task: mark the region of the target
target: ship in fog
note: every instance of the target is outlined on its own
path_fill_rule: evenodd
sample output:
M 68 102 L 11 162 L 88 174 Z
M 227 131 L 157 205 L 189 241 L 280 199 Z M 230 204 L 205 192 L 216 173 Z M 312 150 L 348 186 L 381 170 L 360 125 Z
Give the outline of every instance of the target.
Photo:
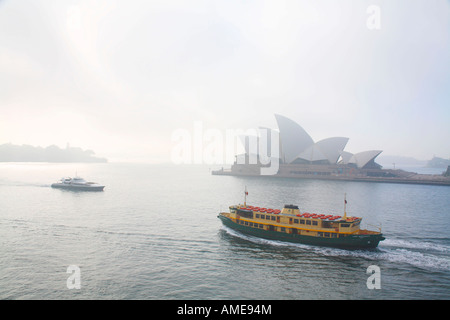
M 276 114 L 275 116 L 279 131 L 263 128 L 261 136 L 241 136 L 241 141 L 245 149 L 244 153 L 235 156 L 235 160 L 231 168 L 211 171 L 215 175 L 252 176 L 267 176 L 312 179 L 341 180 L 380 182 L 429 184 L 438 185 L 450 185 L 450 170 L 441 175 L 419 174 L 398 169 L 384 169 L 375 160 L 381 154 L 383 150 L 368 150 L 356 153 L 351 153 L 345 150 L 349 137 L 331 137 L 315 142 L 307 132 L 296 122 L 286 117 Z M 269 171 L 269 167 L 276 167 L 275 171 Z M 264 172 L 272 172 L 268 174 Z
M 80 177 L 77 176 L 73 178 L 69 177 L 61 178 L 58 182 L 51 184 L 51 188 L 56 188 L 75 191 L 102 191 L 106 187 L 95 182 L 89 182 L 84 179 Z

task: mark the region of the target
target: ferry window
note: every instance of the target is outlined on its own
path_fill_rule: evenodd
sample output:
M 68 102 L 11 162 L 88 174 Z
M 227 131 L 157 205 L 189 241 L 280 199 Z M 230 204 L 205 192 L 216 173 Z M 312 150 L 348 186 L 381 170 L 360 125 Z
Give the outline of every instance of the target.
M 270 220 L 270 216 L 268 214 L 266 217 L 266 220 Z
M 248 223 L 249 222 L 245 221 L 245 225 L 248 225 Z
M 317 235 L 319 237 L 323 237 L 323 233 L 322 232 L 318 232 Z
M 281 227 L 281 232 L 285 232 L 286 228 L 285 230 L 285 227 Z
M 259 224 L 259 228 L 263 228 L 263 225 L 261 224 Z
M 316 221 L 312 221 L 312 225 L 313 225 L 317 226 L 318 224 L 318 222 Z
M 311 225 L 311 221 L 309 220 L 307 220 L 306 223 L 307 225 Z
M 337 238 L 337 234 L 336 233 L 332 233 L 331 236 L 333 238 Z
M 297 224 L 299 223 L 299 220 L 298 219 L 294 219 L 294 223 Z
M 276 219 L 274 215 L 273 217 L 272 215 L 271 220 L 275 221 Z
M 252 228 L 253 224 L 252 221 L 251 223 L 250 221 L 249 226 L 251 226 Z
M 301 219 L 300 220 L 300 224 L 305 224 L 305 220 Z
M 324 233 L 325 238 L 326 237 L 330 237 L 330 234 L 328 233 Z
M 341 224 L 341 227 L 349 227 L 349 224 Z
M 261 215 L 261 219 L 264 219 L 266 217 L 263 215 Z
M 259 218 L 261 216 L 258 214 L 256 214 L 256 218 Z
M 332 226 L 331 222 L 327 221 L 323 221 L 322 223 L 322 227 L 327 228 L 331 228 Z

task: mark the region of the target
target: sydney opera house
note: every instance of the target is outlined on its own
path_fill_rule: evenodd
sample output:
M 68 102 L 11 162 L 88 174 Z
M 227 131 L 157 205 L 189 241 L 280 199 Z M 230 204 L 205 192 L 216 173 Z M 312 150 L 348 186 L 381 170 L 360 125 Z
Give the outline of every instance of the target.
M 315 142 L 309 134 L 296 122 L 286 117 L 279 115 L 275 115 L 278 126 L 278 130 L 266 128 L 261 128 L 262 135 L 256 136 L 240 136 L 245 152 L 236 156 L 234 164 L 228 169 L 215 170 L 211 174 L 218 175 L 249 176 L 269 175 L 279 177 L 302 178 L 336 180 L 350 180 L 388 182 L 437 184 L 449 185 L 450 181 L 449 177 L 444 177 L 432 175 L 422 175 L 401 170 L 385 169 L 375 162 L 376 157 L 383 151 L 379 150 L 369 150 L 356 153 L 351 153 L 345 150 L 349 137 L 331 137 Z
M 275 115 L 279 130 L 279 147 L 280 163 L 287 164 L 310 164 L 325 165 L 348 164 L 358 168 L 381 168 L 373 160 L 383 151 L 379 150 L 371 150 L 353 154 L 344 150 L 349 138 L 343 137 L 332 137 L 315 142 L 307 132 L 298 124 L 290 119 L 280 115 Z M 249 137 L 241 137 L 247 155 L 250 155 L 249 146 Z

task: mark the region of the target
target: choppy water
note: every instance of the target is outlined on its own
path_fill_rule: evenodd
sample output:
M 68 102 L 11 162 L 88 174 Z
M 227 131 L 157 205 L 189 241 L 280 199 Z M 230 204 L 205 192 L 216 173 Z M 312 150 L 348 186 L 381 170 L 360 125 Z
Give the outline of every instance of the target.
M 0 165 L 0 299 L 303 299 L 450 299 L 450 187 L 353 182 L 323 181 L 270 178 L 243 178 L 210 175 L 209 167 L 130 164 L 12 164 L 4 163 Z M 363 224 L 381 225 L 386 238 L 374 251 L 352 251 L 270 241 L 243 235 L 222 226 L 216 214 L 231 205 L 243 201 L 244 185 L 249 189 L 248 204 L 278 208 L 287 203 L 298 204 L 303 211 L 343 214 L 343 193 L 347 193 L 347 211 L 349 215 L 363 216 Z M 74 175 L 75 171 L 84 178 L 106 184 L 105 192 L 96 193 L 74 192 L 52 189 L 49 184 L 63 176 Z M 367 289 L 367 270 L 371 264 L 380 267 L 381 289 Z M 80 289 L 67 289 L 67 279 L 72 275 L 66 271 L 71 264 L 80 268 Z

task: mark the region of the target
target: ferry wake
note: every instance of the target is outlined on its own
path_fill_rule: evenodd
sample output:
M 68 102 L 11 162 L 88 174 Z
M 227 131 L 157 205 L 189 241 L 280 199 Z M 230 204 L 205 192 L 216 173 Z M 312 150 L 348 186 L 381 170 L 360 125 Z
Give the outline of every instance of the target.
M 243 205 L 233 205 L 229 207 L 229 212 L 223 212 L 219 213 L 218 217 L 224 225 L 243 233 L 266 239 L 286 241 L 290 242 L 314 245 L 334 247 L 346 249 L 365 249 L 376 248 L 381 240 L 385 239 L 380 230 L 376 231 L 359 229 L 362 218 L 358 217 L 347 216 L 345 206 L 344 208 L 344 216 L 320 214 L 314 213 L 300 212 L 299 207 L 291 204 L 285 205 L 282 210 L 247 205 L 245 200 Z M 245 196 L 249 195 L 246 190 Z M 347 202 L 345 198 L 345 205 Z

